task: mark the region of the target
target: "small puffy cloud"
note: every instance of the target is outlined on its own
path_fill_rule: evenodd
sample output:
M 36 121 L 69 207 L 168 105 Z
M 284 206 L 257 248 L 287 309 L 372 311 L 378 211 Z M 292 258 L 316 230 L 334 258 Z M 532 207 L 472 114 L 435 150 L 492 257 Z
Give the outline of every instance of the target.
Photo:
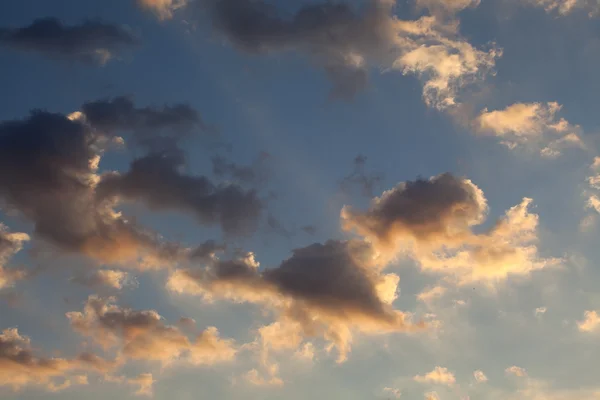
M 367 239 L 383 258 L 392 259 L 402 256 L 410 256 L 426 271 L 453 275 L 460 285 L 476 281 L 489 282 L 499 281 L 511 275 L 528 275 L 532 271 L 556 264 L 561 260 L 539 258 L 536 244 L 537 236 L 538 216 L 529 212 L 532 199 L 524 198 L 521 203 L 511 208 L 494 226 L 484 233 L 475 233 L 472 228 L 485 222 L 488 207 L 483 192 L 469 180 L 455 177 L 449 174 L 443 174 L 426 180 L 422 179 L 412 182 L 403 182 L 374 199 L 367 211 L 357 211 L 345 206 L 341 215 L 345 229 L 353 230 Z
M 591 195 L 588 200 L 586 206 L 587 204 L 587 208 L 590 208 L 594 210 L 599 213 L 600 213 L 600 199 L 599 197 L 595 195 Z
M 116 57 L 124 51 L 138 45 L 138 40 L 126 27 L 98 21 L 86 21 L 81 24 L 68 26 L 54 17 L 35 19 L 30 25 L 19 28 L 0 27 L 0 44 L 9 47 L 19 50 L 38 52 L 49 57 L 66 59 L 103 64 Z
M 140 396 L 153 396 L 153 386 L 155 382 L 151 373 L 143 373 L 134 378 L 127 379 L 127 383 L 138 387 L 136 391 L 135 390 L 135 395 Z
M 487 376 L 485 375 L 483 371 L 479 370 L 477 370 L 473 372 L 473 375 L 475 379 L 478 383 L 487 382 L 488 380 Z
M 16 328 L 6 329 L 0 333 L 0 387 L 7 386 L 17 391 L 27 386 L 40 386 L 51 391 L 57 391 L 65 389 L 73 384 L 85 384 L 88 380 L 79 373 L 87 371 L 107 372 L 112 365 L 96 356 L 89 353 L 84 353 L 73 359 L 40 357 L 35 354 L 29 338 L 20 334 Z
M 370 0 L 363 8 L 356 8 L 349 4 L 324 2 L 303 5 L 290 19 L 280 15 L 278 8 L 264 1 L 242 0 L 203 0 L 198 2 L 201 14 L 209 17 L 215 31 L 225 37 L 234 47 L 251 54 L 282 52 L 296 52 L 306 55 L 317 65 L 323 69 L 333 85 L 331 92 L 332 97 L 350 98 L 364 88 L 368 81 L 368 72 L 371 67 L 386 71 L 393 70 L 416 75 L 424 81 L 423 96 L 427 104 L 438 109 L 443 109 L 457 105 L 461 89 L 468 84 L 479 81 L 494 68 L 495 59 L 502 53 L 494 47 L 488 51 L 476 49 L 458 35 L 456 21 L 444 22 L 432 15 L 427 15 L 415 20 L 401 20 L 394 14 L 395 0 Z M 432 6 L 436 3 L 454 11 L 467 4 L 466 0 L 446 1 L 426 1 L 421 5 Z M 475 1 L 467 1 L 475 6 Z
M 256 369 L 252 369 L 245 374 L 244 377 L 245 380 L 252 385 L 262 387 L 278 387 L 283 386 L 284 383 L 282 379 L 278 376 L 279 372 L 279 368 L 277 364 L 274 364 L 269 367 L 266 375 L 262 374 Z
M 450 372 L 447 368 L 436 366 L 435 369 L 429 372 L 424 375 L 418 375 L 413 378 L 416 382 L 423 383 L 440 384 L 445 385 L 452 386 L 456 381 L 454 374 Z
M 8 260 L 22 248 L 24 242 L 29 240 L 29 236 L 24 233 L 12 233 L 8 231 L 4 225 L 0 222 L 0 290 L 4 288 L 13 286 L 15 282 L 25 277 L 26 273 L 25 271 L 6 267 Z
M 73 276 L 70 281 L 89 287 L 107 287 L 115 289 L 122 289 L 125 285 L 130 284 L 135 282 L 128 272 L 113 270 L 97 270 L 86 274 Z
M 534 310 L 534 313 L 536 317 L 540 317 L 541 316 L 547 312 L 547 308 L 545 307 L 539 307 Z
M 584 332 L 589 332 L 587 333 L 594 332 L 600 330 L 600 318 L 599 314 L 595 311 L 584 311 L 584 318 L 582 321 L 578 321 L 577 324 L 579 331 Z
M 505 369 L 505 373 L 519 377 L 526 377 L 527 375 L 526 371 L 522 368 L 517 366 L 512 366 Z
M 429 304 L 436 300 L 440 298 L 446 293 L 447 289 L 441 286 L 433 286 L 435 287 L 428 288 L 422 292 L 417 295 L 417 299 L 427 304 Z
M 383 388 L 383 394 L 386 396 L 390 396 L 395 399 L 400 399 L 401 397 L 401 393 L 400 389 L 388 387 L 384 387 L 386 388 Z
M 365 212 L 355 211 L 349 207 L 344 207 L 341 213 L 342 222 L 347 230 L 353 229 L 383 249 L 390 248 L 394 250 L 400 242 L 429 243 L 443 243 L 448 244 L 453 241 L 459 241 L 469 227 L 483 222 L 488 208 L 483 192 L 469 180 L 455 177 L 450 174 L 443 174 L 427 180 L 421 179 L 399 183 L 395 188 L 386 191 L 379 197 L 374 198 L 369 209 Z
M 120 307 L 114 303 L 114 298 L 103 299 L 95 296 L 90 296 L 85 304 L 83 312 L 68 312 L 67 316 L 73 329 L 83 335 L 91 338 L 106 349 L 118 347 L 121 354 L 127 358 L 139 360 L 158 361 L 166 363 L 181 359 L 196 365 L 208 365 L 232 360 L 236 353 L 233 341 L 221 339 L 216 328 L 208 328 L 191 341 L 177 326 L 167 325 L 159 314 L 153 310 L 144 310 L 138 311 Z
M 555 102 L 546 103 L 515 103 L 502 110 L 489 111 L 485 108 L 474 121 L 475 130 L 479 133 L 493 135 L 499 138 L 504 144 L 510 148 L 527 145 L 539 147 L 541 156 L 554 157 L 560 154 L 563 148 L 572 147 L 585 148 L 580 136 L 580 126 L 570 124 L 565 118 L 558 118 L 556 114 L 561 110 L 562 106 Z
M 426 400 L 440 400 L 440 398 L 437 392 L 433 391 L 431 392 L 425 393 L 424 397 L 425 399 Z
M 171 19 L 173 16 L 173 12 L 178 9 L 186 6 L 188 1 L 186 0 L 137 0 L 139 6 L 152 12 L 161 20 Z

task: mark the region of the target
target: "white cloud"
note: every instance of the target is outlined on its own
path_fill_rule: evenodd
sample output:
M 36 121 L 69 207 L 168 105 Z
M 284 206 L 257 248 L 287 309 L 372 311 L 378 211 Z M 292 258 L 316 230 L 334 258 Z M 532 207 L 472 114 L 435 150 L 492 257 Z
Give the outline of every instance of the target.
M 477 370 L 473 372 L 473 375 L 475 379 L 478 383 L 487 382 L 488 380 L 487 376 L 481 370 Z
M 579 331 L 584 332 L 594 332 L 600 330 L 600 317 L 596 311 L 584 311 L 584 318 L 582 321 L 578 321 L 577 324 Z
M 456 383 L 455 375 L 446 368 L 437 366 L 433 370 L 429 372 L 424 375 L 418 375 L 413 378 L 416 382 L 423 383 L 441 384 L 451 386 Z

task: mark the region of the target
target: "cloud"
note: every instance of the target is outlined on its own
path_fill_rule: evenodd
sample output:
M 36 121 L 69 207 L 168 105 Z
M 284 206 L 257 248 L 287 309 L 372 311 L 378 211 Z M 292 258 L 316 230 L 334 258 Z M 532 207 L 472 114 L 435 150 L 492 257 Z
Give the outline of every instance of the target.
M 10 233 L 2 223 L 0 223 L 0 291 L 1 289 L 13 286 L 15 282 L 25 277 L 27 273 L 21 269 L 7 268 L 6 264 L 12 256 L 21 250 L 24 242 L 29 240 L 29 236 L 24 233 Z
M 425 393 L 425 400 L 440 400 L 440 398 L 437 392 L 433 391 L 431 392 Z
M 162 317 L 155 310 L 146 310 L 138 311 L 120 307 L 114 303 L 114 298 L 103 299 L 96 296 L 90 296 L 85 304 L 83 312 L 70 312 L 66 313 L 73 329 L 83 335 L 91 338 L 106 349 L 118 347 L 121 355 L 129 359 L 152 361 L 157 361 L 168 364 L 177 360 L 183 360 L 194 365 L 211 365 L 216 363 L 230 361 L 235 357 L 236 351 L 233 341 L 220 338 L 216 328 L 208 328 L 199 335 L 192 342 L 178 327 L 165 324 Z
M 178 9 L 186 6 L 188 1 L 186 0 L 136 0 L 139 6 L 152 12 L 161 20 L 171 19 L 173 16 L 173 12 Z
M 135 284 L 135 280 L 127 272 L 115 270 L 96 270 L 84 275 L 82 274 L 74 276 L 71 280 L 72 281 L 79 284 L 90 287 L 99 287 L 103 286 L 115 289 L 120 289 L 129 284 Z
M 0 199 L 10 207 L 18 210 L 35 224 L 35 234 L 67 251 L 83 253 L 104 262 L 134 261 L 144 253 L 149 257 L 161 258 L 162 254 L 171 252 L 166 248 L 162 248 L 152 235 L 129 223 L 112 209 L 112 204 L 105 202 L 98 203 L 95 198 L 95 187 L 97 180 L 95 173 L 100 155 L 97 147 L 102 147 L 102 138 L 96 136 L 82 124 L 62 115 L 36 111 L 28 119 L 4 122 L 0 124 L 0 183 Z
M 181 152 L 172 152 L 153 153 L 133 161 L 129 171 L 123 174 L 115 172 L 104 174 L 99 182 L 97 190 L 100 198 L 109 199 L 114 198 L 129 201 L 140 201 L 153 210 L 174 210 L 192 213 L 200 223 L 210 225 L 219 224 L 226 234 L 246 234 L 256 230 L 263 206 L 255 190 L 245 190 L 234 184 L 215 185 L 207 177 L 182 174 L 183 158 Z
M 585 148 L 584 144 L 580 137 L 581 129 L 578 125 L 573 125 L 563 118 L 559 118 L 555 115 L 561 110 L 562 106 L 555 102 L 546 103 L 515 103 L 502 110 L 489 111 L 485 108 L 474 121 L 475 130 L 480 134 L 493 135 L 501 139 L 501 143 L 510 148 L 515 148 L 519 146 L 527 146 L 538 148 L 542 156 L 553 157 L 559 156 L 563 148 L 570 147 Z
M 398 241 L 412 241 L 416 243 L 431 244 L 440 243 L 449 244 L 463 239 L 469 227 L 483 222 L 488 208 L 483 192 L 469 180 L 454 177 L 450 174 L 443 174 L 427 180 L 421 179 L 401 183 L 394 188 L 384 192 L 381 197 L 374 198 L 369 209 L 365 212 L 358 212 L 347 206 L 342 209 L 341 216 L 343 224 L 347 230 L 353 229 L 374 243 L 378 249 L 393 249 L 398 245 Z
M 112 98 L 108 98 L 87 102 L 82 105 L 80 113 L 82 120 L 94 129 L 106 134 L 114 135 L 116 133 L 124 131 L 132 133 L 135 143 L 151 150 L 165 150 L 165 147 L 171 148 L 177 141 L 193 134 L 202 133 L 210 134 L 214 130 L 205 123 L 199 113 L 188 104 L 178 103 L 171 105 L 165 105 L 161 108 L 152 106 L 142 107 L 136 107 L 131 98 L 123 96 L 119 96 Z
M 447 289 L 441 286 L 434 286 L 426 289 L 422 292 L 417 295 L 417 299 L 427 304 L 431 304 L 434 301 L 442 297 L 446 293 Z
M 505 373 L 515 375 L 513 376 L 522 377 L 526 377 L 527 375 L 526 371 L 522 368 L 517 366 L 512 366 L 505 369 Z
M 545 259 L 538 257 L 537 236 L 538 216 L 529 212 L 532 199 L 524 198 L 521 203 L 513 207 L 487 232 L 475 233 L 472 228 L 485 222 L 488 206 L 483 192 L 468 179 L 457 178 L 449 174 L 442 174 L 429 179 L 403 182 L 374 199 L 367 211 L 357 211 L 345 206 L 341 214 L 344 228 L 356 232 L 371 242 L 382 257 L 390 259 L 405 256 L 411 257 L 426 271 L 453 275 L 459 285 L 479 281 L 490 283 L 504 279 L 511 275 L 527 275 L 532 271 L 560 263 L 559 259 Z
M 285 260 L 276 268 L 261 271 L 251 252 L 233 260 L 215 260 L 204 268 L 182 269 L 175 271 L 169 279 L 167 286 L 171 291 L 201 296 L 210 301 L 219 298 L 239 302 L 257 303 L 273 309 L 282 317 L 288 318 L 300 324 L 305 335 L 312 336 L 321 335 L 336 346 L 342 360 L 349 350 L 352 328 L 367 333 L 402 331 L 411 331 L 421 327 L 413 325 L 408 314 L 392 309 L 391 304 L 395 298 L 399 277 L 394 274 L 382 274 L 370 246 L 364 242 L 354 241 L 343 242 L 331 240 L 323 244 L 316 243 L 306 247 L 294 250 L 291 257 Z M 265 335 L 270 343 L 274 343 L 273 335 Z M 269 330 L 280 329 L 281 325 L 273 325 Z
M 407 74 L 414 74 L 424 80 L 423 96 L 427 104 L 438 109 L 444 109 L 457 104 L 460 90 L 466 85 L 479 81 L 492 70 L 496 59 L 502 52 L 494 48 L 488 51 L 478 50 L 459 37 L 455 21 L 443 22 L 432 16 L 425 16 L 417 20 L 400 20 L 394 14 L 395 0 L 372 0 L 359 10 L 345 3 L 319 3 L 302 6 L 290 19 L 280 16 L 276 7 L 264 1 L 240 0 L 198 0 L 199 8 L 212 22 L 214 29 L 238 49 L 251 54 L 260 54 L 291 51 L 307 55 L 313 62 L 325 71 L 333 85 L 331 92 L 332 97 L 350 98 L 367 85 L 369 68 L 373 67 L 384 71 L 395 70 Z
M 427 8 L 433 12 L 440 10 L 453 13 L 463 10 L 467 8 L 472 8 L 476 7 L 480 4 L 480 0 L 416 0 L 417 7 Z
M 555 12 L 562 16 L 569 14 L 577 9 L 585 9 L 589 14 L 591 16 L 598 12 L 599 7 L 597 1 L 593 0 L 529 0 L 529 3 L 535 6 L 542 7 L 544 8 L 546 12 Z
M 7 386 L 15 390 L 19 390 L 27 386 L 40 386 L 51 391 L 57 391 L 65 389 L 73 384 L 84 384 L 88 381 L 76 374 L 86 371 L 106 372 L 111 364 L 89 353 L 84 353 L 73 359 L 39 357 L 35 355 L 29 338 L 20 334 L 16 327 L 3 330 L 0 336 L 0 386 Z
M 596 311 L 584 311 L 584 318 L 582 321 L 578 321 L 577 324 L 579 331 L 584 332 L 594 332 L 600 329 L 600 317 Z
M 422 383 L 441 384 L 449 386 L 455 385 L 456 381 L 455 376 L 445 368 L 437 366 L 436 365 L 435 369 L 422 376 L 418 375 L 413 378 L 416 382 Z
M 481 370 L 477 370 L 473 372 L 473 375 L 475 379 L 478 383 L 487 382 L 488 380 L 487 376 Z
M 132 48 L 138 44 L 138 39 L 125 27 L 99 21 L 86 21 L 79 25 L 67 26 L 57 19 L 49 17 L 34 20 L 29 26 L 18 28 L 0 28 L 0 45 L 2 45 L 20 50 L 38 52 L 49 57 L 103 64 L 116 57 L 125 50 Z
M 153 396 L 153 386 L 155 382 L 151 373 L 143 373 L 134 378 L 127 379 L 127 383 L 132 385 L 139 386 L 134 395 L 141 396 Z

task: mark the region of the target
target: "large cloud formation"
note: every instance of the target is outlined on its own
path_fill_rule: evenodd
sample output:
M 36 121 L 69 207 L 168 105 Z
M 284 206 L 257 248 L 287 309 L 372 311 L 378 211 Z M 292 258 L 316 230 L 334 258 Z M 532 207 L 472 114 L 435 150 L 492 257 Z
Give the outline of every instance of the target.
M 274 308 L 281 318 L 297 322 L 306 336 L 323 336 L 338 348 L 340 359 L 344 358 L 349 350 L 352 329 L 369 333 L 418 330 L 423 326 L 412 324 L 410 315 L 393 309 L 391 303 L 395 300 L 399 277 L 395 274 L 382 274 L 381 270 L 384 266 L 380 265 L 369 244 L 361 241 L 337 241 L 331 240 L 323 244 L 318 243 L 294 250 L 292 256 L 281 263 L 277 268 L 261 270 L 253 255 L 249 254 L 233 260 L 214 260 L 204 268 L 179 270 L 173 273 L 168 282 L 169 289 L 175 292 L 199 295 L 209 300 L 221 298 L 239 302 L 251 302 Z
M 16 209 L 33 222 L 36 235 L 66 251 L 82 253 L 104 262 L 134 262 L 143 258 L 150 263 L 173 258 L 177 249 L 162 244 L 155 235 L 140 228 L 129 222 L 113 209 L 113 204 L 107 201 L 96 201 L 95 190 L 98 180 L 97 169 L 101 154 L 106 145 L 106 137 L 99 135 L 78 120 L 63 115 L 35 110 L 27 119 L 0 122 L 0 200 L 10 208 Z
M 68 59 L 103 64 L 114 58 L 124 51 L 137 45 L 139 40 L 125 27 L 98 21 L 86 21 L 79 25 L 67 26 L 57 19 L 49 17 L 34 20 L 29 26 L 18 28 L 0 28 L 0 44 L 20 50 L 35 51 L 50 57 Z
M 18 390 L 25 386 L 34 385 L 42 386 L 52 391 L 65 389 L 73 384 L 87 384 L 87 377 L 81 373 L 93 372 L 106 373 L 112 368 L 112 364 L 90 353 L 82 353 L 74 359 L 58 358 L 49 358 L 39 357 L 35 354 L 28 337 L 21 335 L 16 328 L 6 329 L 0 333 L 0 387 L 7 386 L 14 390 Z
M 192 341 L 178 327 L 165 324 L 163 319 L 155 310 L 146 310 L 138 311 L 126 308 L 122 308 L 115 304 L 115 298 L 102 299 L 96 296 L 90 296 L 85 304 L 83 312 L 68 312 L 67 316 L 74 330 L 91 338 L 105 349 L 117 347 L 119 351 L 119 356 L 128 359 L 152 361 L 159 361 L 163 363 L 169 363 L 182 359 L 194 365 L 210 365 L 221 362 L 230 361 L 235 357 L 237 351 L 234 341 L 220 338 L 218 330 L 213 327 L 207 328 Z
M 512 275 L 527 275 L 532 271 L 557 263 L 558 259 L 544 259 L 538 256 L 536 247 L 538 216 L 528 211 L 532 199 L 524 198 L 521 203 L 508 210 L 503 217 L 487 232 L 477 233 L 473 231 L 474 227 L 484 222 L 488 208 L 483 192 L 469 180 L 455 177 L 449 174 L 442 174 L 426 180 L 422 179 L 412 182 L 404 182 L 373 200 L 370 208 L 365 211 L 358 211 L 346 206 L 342 211 L 342 219 L 346 230 L 353 230 L 367 238 L 383 256 L 392 259 L 399 256 L 410 256 L 425 270 L 454 276 L 460 284 L 476 281 L 494 282 Z
M 67 116 L 43 111 L 35 111 L 26 119 L 0 122 L 0 201 L 8 207 L 18 211 L 34 223 L 34 234 L 64 251 L 84 254 L 104 263 L 120 263 L 141 268 L 165 266 L 177 261 L 187 254 L 187 250 L 176 244 L 164 242 L 158 235 L 132 223 L 114 209 L 120 200 L 139 201 L 154 209 L 171 209 L 195 213 L 201 222 L 210 224 L 219 223 L 228 234 L 255 230 L 263 206 L 255 191 L 246 191 L 235 185 L 215 185 L 204 177 L 187 175 L 181 171 L 183 156 L 177 146 L 180 139 L 196 132 L 203 132 L 208 129 L 196 111 L 182 104 L 160 108 L 148 107 L 138 108 L 127 98 L 119 97 L 83 104 L 82 111 Z M 131 170 L 123 174 L 115 173 L 98 174 L 98 166 L 103 153 L 122 140 L 117 134 L 124 133 L 131 136 L 131 143 L 148 152 L 132 163 Z
M 494 48 L 488 51 L 479 50 L 460 38 L 456 21 L 452 18 L 439 18 L 434 15 L 424 16 L 416 20 L 400 20 L 394 14 L 395 0 L 371 0 L 360 11 L 345 3 L 322 3 L 304 5 L 290 18 L 285 18 L 279 14 L 276 6 L 264 1 L 240 0 L 196 0 L 197 8 L 209 16 L 215 30 L 222 35 L 236 48 L 252 54 L 286 51 L 294 51 L 308 55 L 312 61 L 325 70 L 333 85 L 331 96 L 346 98 L 351 97 L 366 86 L 369 68 L 374 67 L 386 70 L 394 70 L 417 75 L 424 80 L 423 96 L 428 105 L 442 110 L 457 104 L 460 89 L 468 84 L 479 80 L 491 71 L 501 51 Z

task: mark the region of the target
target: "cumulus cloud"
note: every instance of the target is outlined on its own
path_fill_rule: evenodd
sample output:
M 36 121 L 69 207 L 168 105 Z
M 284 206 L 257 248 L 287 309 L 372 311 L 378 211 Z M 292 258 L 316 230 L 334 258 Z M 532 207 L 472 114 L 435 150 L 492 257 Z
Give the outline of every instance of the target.
M 263 1 L 241 0 L 198 0 L 199 9 L 209 16 L 215 30 L 226 38 L 235 47 L 250 54 L 261 54 L 274 52 L 293 51 L 305 54 L 317 65 L 323 69 L 332 82 L 332 96 L 347 98 L 366 87 L 369 67 L 417 75 L 424 80 L 423 96 L 428 105 L 442 110 L 457 104 L 460 90 L 466 85 L 480 80 L 494 68 L 495 60 L 502 52 L 494 48 L 488 51 L 476 49 L 458 35 L 456 21 L 444 22 L 433 16 L 425 16 L 417 20 L 400 20 L 394 14 L 395 0 L 370 0 L 361 10 L 344 3 L 319 3 L 302 6 L 290 19 L 280 16 L 275 5 Z M 439 2 L 455 9 L 460 8 L 451 1 Z
M 487 382 L 488 380 L 487 376 L 485 375 L 483 371 L 479 370 L 477 370 L 473 372 L 473 375 L 475 379 L 478 383 Z
M 183 155 L 179 150 L 160 153 L 153 153 L 133 161 L 129 171 L 122 173 L 115 172 L 104 174 L 98 185 L 97 192 L 101 198 L 114 198 L 130 201 L 140 201 L 153 210 L 175 210 L 192 213 L 200 223 L 211 225 L 219 224 L 226 234 L 239 234 L 250 233 L 256 230 L 263 206 L 262 202 L 255 190 L 245 190 L 234 184 L 215 185 L 207 177 L 189 175 L 181 172 L 184 162 Z
M 526 371 L 522 368 L 517 366 L 512 366 L 505 369 L 505 373 L 513 375 L 519 377 L 526 377 L 527 375 Z
M 91 338 L 97 343 L 107 349 L 118 347 L 120 354 L 129 359 L 152 361 L 159 361 L 166 364 L 179 360 L 184 360 L 195 365 L 210 365 L 231 360 L 235 357 L 236 349 L 233 341 L 220 338 L 217 330 L 213 327 L 206 329 L 193 340 L 189 339 L 178 327 L 166 324 L 161 316 L 155 310 L 144 310 L 138 311 L 120 307 L 114 303 L 114 298 L 103 299 L 96 296 L 90 296 L 87 301 L 82 312 L 75 311 L 66 313 L 73 329 L 83 335 Z
M 19 390 L 27 386 L 40 386 L 51 391 L 57 391 L 65 389 L 73 384 L 85 384 L 88 380 L 80 373 L 86 371 L 107 372 L 113 365 L 89 353 L 83 353 L 73 359 L 40 357 L 35 354 L 29 338 L 20 334 L 16 327 L 3 330 L 0 336 L 0 387 L 7 386 L 15 390 Z
M 416 382 L 422 383 L 441 384 L 445 385 L 452 386 L 456 381 L 454 374 L 450 372 L 447 368 L 436 366 L 433 370 L 424 375 L 418 375 L 413 378 Z
M 153 386 L 155 382 L 151 373 L 143 373 L 134 378 L 127 379 L 127 383 L 138 387 L 136 391 L 135 390 L 135 395 L 142 396 L 153 396 Z
M 90 287 L 107 287 L 115 289 L 120 289 L 129 284 L 134 284 L 135 280 L 127 272 L 115 270 L 97 270 L 84 274 L 80 274 L 75 276 L 70 280 L 79 284 Z
M 251 253 L 232 260 L 217 260 L 200 269 L 180 269 L 172 274 L 166 286 L 174 292 L 194 294 L 209 300 L 221 298 L 239 302 L 250 302 L 270 306 L 283 316 L 299 323 L 304 334 L 310 336 L 321 335 L 337 346 L 342 359 L 349 350 L 352 329 L 370 333 L 414 330 L 419 328 L 413 325 L 408 314 L 392 309 L 391 304 L 395 299 L 399 277 L 394 274 L 382 274 L 374 254 L 367 243 L 356 241 L 343 242 L 330 240 L 324 244 L 317 243 L 294 251 L 291 257 L 283 261 L 277 268 L 261 270 Z M 273 330 L 281 333 L 281 325 L 274 325 L 269 330 L 269 342 L 275 342 Z
M 207 125 L 197 111 L 187 104 L 181 103 L 159 107 L 153 106 L 137 107 L 131 98 L 124 96 L 118 96 L 113 98 L 106 98 L 84 103 L 81 107 L 80 115 L 83 121 L 105 134 L 113 134 L 117 132 L 127 131 L 132 133 L 135 143 L 151 150 L 165 150 L 165 147 L 171 147 L 179 140 L 192 134 L 213 132 L 213 128 Z
M 597 312 L 592 310 L 593 311 L 584 311 L 584 318 L 582 321 L 578 321 L 577 324 L 579 331 L 584 332 L 594 332 L 600 329 L 600 317 Z
M 21 250 L 24 242 L 29 240 L 29 236 L 24 233 L 10 233 L 4 225 L 0 222 L 0 290 L 9 287 L 13 286 L 15 282 L 25 277 L 26 276 L 26 272 L 20 269 L 9 268 L 5 265 L 11 257 L 19 251 Z
M 472 229 L 485 221 L 488 208 L 483 192 L 468 179 L 458 178 L 447 173 L 430 178 L 401 183 L 373 200 L 369 209 L 365 211 L 357 211 L 345 206 L 341 214 L 345 229 L 352 230 L 365 237 L 379 252 L 381 256 L 393 259 L 399 256 L 409 256 L 419 263 L 424 270 L 456 276 L 458 284 L 480 281 L 492 282 L 504 279 L 510 275 L 527 275 L 534 270 L 558 263 L 558 259 L 545 259 L 538 257 L 536 244 L 538 216 L 529 212 L 532 200 L 527 198 L 507 211 L 504 216 L 488 232 L 476 233 Z
M 99 21 L 86 21 L 79 25 L 67 26 L 57 19 L 49 17 L 34 20 L 31 24 L 25 27 L 17 28 L 0 27 L 0 45 L 26 51 L 34 51 L 53 58 L 59 58 L 103 64 L 116 57 L 124 51 L 138 45 L 138 39 L 125 27 Z
M 580 126 L 573 125 L 563 118 L 558 118 L 556 114 L 561 110 L 562 106 L 555 102 L 546 103 L 515 103 L 502 110 L 489 111 L 485 108 L 475 120 L 474 124 L 476 131 L 482 134 L 494 135 L 500 139 L 502 144 L 514 149 L 518 146 L 530 146 L 538 148 L 542 156 L 553 157 L 559 156 L 563 148 L 574 147 L 585 148 L 580 136 Z
M 433 391 L 431 392 L 426 392 L 424 396 L 425 400 L 440 400 L 440 398 L 437 392 Z
M 173 16 L 173 12 L 180 8 L 185 7 L 189 1 L 186 0 L 136 0 L 139 6 L 152 12 L 161 20 L 171 19 Z

